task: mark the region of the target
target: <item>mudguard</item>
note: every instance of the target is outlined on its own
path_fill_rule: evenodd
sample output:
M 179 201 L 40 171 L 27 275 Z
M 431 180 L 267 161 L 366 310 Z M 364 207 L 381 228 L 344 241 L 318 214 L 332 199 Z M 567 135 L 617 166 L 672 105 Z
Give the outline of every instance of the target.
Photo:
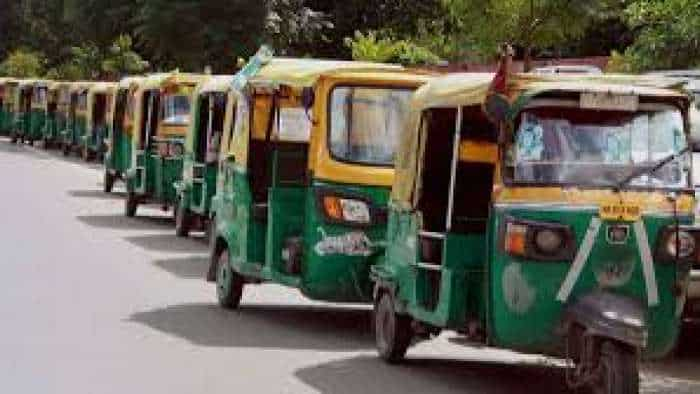
M 580 298 L 566 307 L 564 312 L 563 333 L 567 333 L 572 324 L 577 324 L 583 327 L 588 335 L 610 338 L 637 348 L 642 348 L 646 347 L 648 335 L 644 309 L 640 301 L 628 297 L 604 291 L 596 291 Z

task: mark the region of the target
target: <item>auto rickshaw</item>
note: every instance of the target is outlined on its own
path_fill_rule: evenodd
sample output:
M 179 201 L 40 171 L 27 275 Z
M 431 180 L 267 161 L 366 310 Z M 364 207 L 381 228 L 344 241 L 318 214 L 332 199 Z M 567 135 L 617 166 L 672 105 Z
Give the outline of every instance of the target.
M 85 133 L 82 139 L 82 158 L 86 161 L 90 161 L 97 158 L 99 162 L 103 160 L 105 149 L 105 141 L 110 123 L 111 119 L 112 102 L 114 99 L 114 94 L 116 87 L 116 83 L 106 82 L 99 82 L 91 85 L 87 93 L 87 105 L 86 126 Z
M 87 99 L 88 91 L 93 82 L 73 82 L 69 91 L 70 100 L 67 127 L 62 133 L 63 154 L 67 156 L 72 152 L 82 152 L 82 143 L 87 124 Z
M 10 101 L 7 96 L 9 95 L 9 88 L 7 87 L 10 80 L 9 78 L 0 78 L 0 136 L 8 136 L 10 133 L 10 114 L 11 112 L 8 108 L 8 104 Z
M 225 118 L 228 100 L 236 101 L 237 95 L 233 90 L 233 76 L 225 75 L 212 77 L 198 85 L 193 97 L 192 112 L 194 119 L 190 126 L 191 130 L 186 137 L 182 180 L 178 181 L 175 187 L 178 195 L 175 207 L 176 235 L 186 237 L 189 233 L 191 228 L 208 231 L 208 225 L 211 209 L 211 201 L 216 191 L 216 182 L 218 173 L 220 145 L 224 129 L 232 125 L 225 126 Z M 231 112 L 236 104 L 231 104 Z M 228 117 L 228 121 L 233 121 L 232 117 Z
M 46 115 L 46 119 L 42 134 L 44 142 L 44 147 L 48 149 L 59 144 L 62 130 L 66 128 L 67 117 L 70 98 L 69 94 L 70 82 L 53 82 L 48 85 L 46 105 L 45 109 Z
M 33 140 L 30 139 L 31 117 L 33 89 L 36 80 L 20 80 L 15 91 L 14 106 L 14 123 L 11 132 L 12 143 L 19 141 L 23 143 L 27 141 L 33 144 Z
M 5 115 L 4 126 L 4 134 L 12 137 L 12 143 L 16 142 L 16 135 L 14 130 L 16 122 L 17 112 L 16 104 L 18 97 L 18 93 L 19 80 L 11 79 L 6 79 L 4 83 L 3 106 Z
M 237 308 L 245 284 L 272 282 L 296 288 L 309 298 L 337 302 L 367 302 L 371 300 L 371 283 L 368 276 L 370 267 L 383 250 L 386 205 L 393 176 L 394 151 L 412 92 L 430 77 L 409 72 L 398 66 L 371 63 L 275 58 L 265 62 L 254 58 L 249 64 L 263 64 L 239 90 L 241 99 L 228 101 L 227 120 L 225 124 L 216 193 L 212 203 L 214 216 L 210 233 L 210 268 L 206 279 L 216 282 L 218 303 L 225 308 Z M 246 72 L 248 65 L 236 77 Z
M 587 386 L 597 393 L 638 393 L 638 358 L 660 358 L 672 351 L 678 333 L 690 265 L 697 260 L 700 244 L 697 228 L 692 226 L 694 199 L 691 189 L 687 133 L 688 97 L 666 80 L 642 79 L 638 84 L 630 77 L 587 76 L 583 77 L 512 75 L 499 73 L 500 77 L 487 74 L 455 74 L 433 80 L 417 92 L 397 156 L 396 171 L 389 208 L 386 255 L 371 271 L 375 286 L 375 329 L 378 354 L 390 363 L 402 360 L 413 338 L 430 337 L 445 329 L 457 331 L 470 341 L 496 347 L 563 357 L 571 363 L 565 373 L 570 389 Z
M 105 166 L 103 189 L 106 194 L 112 191 L 114 183 L 117 179 L 124 179 L 126 172 L 130 166 L 132 154 L 131 140 L 134 128 L 134 119 L 136 111 L 137 93 L 140 83 L 144 81 L 144 77 L 125 77 L 118 84 L 115 91 L 115 97 L 112 103 L 111 113 L 113 114 L 111 127 L 107 129 L 108 134 L 105 142 L 106 148 L 104 164 Z
M 27 138 L 30 144 L 34 144 L 34 141 L 39 141 L 43 140 L 43 131 L 47 115 L 47 94 L 50 81 L 41 81 L 37 80 L 33 84 L 31 91 L 31 109 L 28 118 L 28 133 Z
M 137 132 L 133 133 L 131 140 L 132 158 L 130 166 L 126 173 L 127 195 L 125 202 L 125 216 L 134 217 L 139 204 L 150 202 L 162 204 L 163 209 L 167 209 L 175 203 L 176 197 L 174 183 L 181 178 L 184 148 L 184 142 L 191 122 L 190 109 L 191 97 L 196 85 L 206 77 L 202 75 L 173 72 L 148 76 L 140 86 L 137 95 L 135 123 Z

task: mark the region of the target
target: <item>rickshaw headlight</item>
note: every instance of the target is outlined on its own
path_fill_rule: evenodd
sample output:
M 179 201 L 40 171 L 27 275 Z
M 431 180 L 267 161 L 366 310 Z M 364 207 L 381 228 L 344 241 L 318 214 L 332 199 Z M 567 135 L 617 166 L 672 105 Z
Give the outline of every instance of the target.
M 696 246 L 695 238 L 689 233 L 685 231 L 672 232 L 668 238 L 667 237 L 666 248 L 668 253 L 671 257 L 688 258 L 694 254 Z
M 332 195 L 325 195 L 322 199 L 322 203 L 325 214 L 330 220 L 348 222 L 356 224 L 371 224 L 371 213 L 369 205 L 365 202 L 361 200 L 341 197 Z
M 535 245 L 537 246 L 538 250 L 549 255 L 557 253 L 563 245 L 563 238 L 560 232 L 554 231 L 550 229 L 540 229 L 535 234 Z
M 504 246 L 505 251 L 510 254 L 520 256 L 525 256 L 526 252 L 526 247 L 528 227 L 523 224 L 507 223 Z

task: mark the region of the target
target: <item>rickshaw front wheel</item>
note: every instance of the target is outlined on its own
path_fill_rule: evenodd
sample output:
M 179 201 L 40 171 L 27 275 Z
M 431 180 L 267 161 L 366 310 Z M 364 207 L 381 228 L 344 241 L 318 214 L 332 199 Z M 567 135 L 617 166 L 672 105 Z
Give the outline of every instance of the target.
M 392 296 L 388 292 L 383 292 L 375 306 L 375 336 L 377 349 L 380 357 L 389 363 L 397 363 L 403 360 L 413 337 L 413 333 L 410 317 L 396 313 Z
M 600 350 L 599 367 L 599 374 L 592 386 L 592 392 L 595 394 L 637 394 L 639 391 L 639 382 L 638 357 L 636 351 L 629 346 L 619 343 L 611 341 L 605 341 L 601 346 Z
M 128 217 L 135 217 L 138 206 L 138 199 L 135 193 L 133 192 L 128 192 L 127 195 L 125 202 L 125 216 Z
M 229 257 L 228 250 L 224 250 L 218 255 L 217 266 L 217 274 L 216 278 L 217 294 L 219 305 L 227 309 L 235 309 L 239 306 L 242 295 L 244 284 L 244 278 L 232 269 L 229 263 Z
M 106 193 L 111 193 L 113 189 L 115 178 L 108 170 L 105 170 L 104 174 L 103 187 L 103 191 Z
M 189 235 L 191 224 L 191 216 L 187 207 L 183 206 L 181 198 L 178 198 L 175 207 L 175 229 L 177 237 L 186 237 Z

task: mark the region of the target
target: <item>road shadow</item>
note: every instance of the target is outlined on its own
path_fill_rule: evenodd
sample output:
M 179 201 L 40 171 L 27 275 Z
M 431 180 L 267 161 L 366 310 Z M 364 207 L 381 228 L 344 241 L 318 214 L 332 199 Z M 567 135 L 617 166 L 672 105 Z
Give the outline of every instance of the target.
M 185 279 L 199 279 L 204 280 L 209 266 L 209 256 L 188 256 L 190 257 L 168 259 L 158 260 L 154 261 L 154 265 L 178 277 Z
M 108 200 L 115 200 L 124 199 L 127 193 L 121 192 L 117 192 L 105 193 L 104 191 L 95 189 L 96 190 L 71 190 L 66 193 L 70 196 L 77 198 L 103 199 Z
M 119 214 L 113 215 L 99 215 L 77 216 L 76 218 L 83 223 L 97 228 L 121 230 L 125 229 L 136 230 L 163 230 L 173 226 L 173 222 L 171 218 L 167 217 L 145 216 L 141 216 L 137 218 L 129 218 Z
M 373 355 L 351 357 L 301 369 L 294 373 L 299 379 L 321 393 L 328 394 L 352 394 L 356 393 L 371 394 L 409 394 L 414 393 L 419 394 L 477 393 L 481 394 L 502 393 L 519 393 L 558 394 L 566 391 L 565 370 L 560 367 L 533 363 L 523 364 L 505 364 L 500 362 L 477 360 L 458 360 L 413 358 L 409 357 L 400 365 L 388 365 Z
M 146 250 L 159 252 L 174 253 L 206 253 L 208 250 L 208 245 L 202 239 L 189 237 L 185 238 L 175 236 L 174 226 L 171 219 L 172 232 L 169 234 L 153 234 L 124 237 L 127 241 Z
M 226 310 L 214 304 L 183 304 L 150 311 L 136 313 L 130 317 L 130 321 L 145 325 L 158 331 L 179 337 L 197 345 L 211 347 L 282 349 L 295 349 L 329 351 L 349 351 L 368 350 L 374 347 L 370 328 L 371 310 L 363 310 L 317 306 L 281 305 L 243 305 L 236 311 Z M 212 285 L 212 298 L 215 291 Z
M 46 154 L 48 152 L 43 152 L 26 144 L 19 143 L 19 142 L 15 144 L 10 142 L 10 140 L 2 140 L 0 143 L 0 153 L 5 153 L 18 155 L 27 156 L 40 160 L 50 160 L 50 155 Z

